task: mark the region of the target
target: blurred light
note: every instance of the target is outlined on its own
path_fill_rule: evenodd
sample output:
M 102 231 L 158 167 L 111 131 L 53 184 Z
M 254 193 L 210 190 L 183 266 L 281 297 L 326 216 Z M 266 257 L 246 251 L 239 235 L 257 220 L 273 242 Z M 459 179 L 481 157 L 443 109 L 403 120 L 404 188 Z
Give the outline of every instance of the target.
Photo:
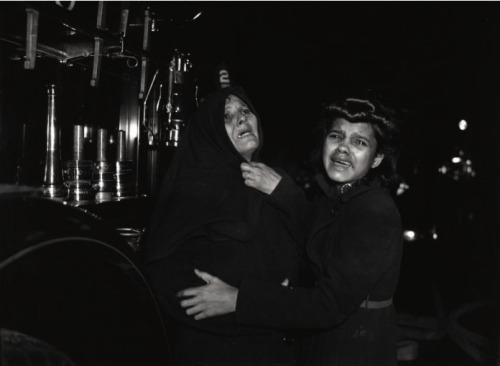
M 405 182 L 401 182 L 398 187 L 396 194 L 398 196 L 402 195 L 404 193 L 410 188 L 408 184 Z
M 151 146 L 155 145 L 155 136 L 152 134 L 148 134 L 148 145 Z
M 461 180 L 474 178 L 476 174 L 473 167 L 473 161 L 470 157 L 468 153 L 461 149 L 454 152 L 449 162 L 444 164 L 438 168 L 438 172 L 450 178 L 455 181 L 461 181 Z
M 139 122 L 136 116 L 131 116 L 129 120 L 128 125 L 125 126 L 125 131 L 129 130 L 128 131 L 127 136 L 128 134 L 128 139 L 129 141 L 133 141 L 137 138 L 138 134 L 138 126 Z
M 459 123 L 458 125 L 459 129 L 463 131 L 467 129 L 468 125 L 468 124 L 463 118 Z
M 59 1 L 55 1 L 55 3 L 59 6 L 64 8 L 69 11 L 73 10 L 73 9 L 75 5 L 76 1 L 69 1 L 69 5 L 68 3 L 67 5 L 68 1 L 62 1 L 64 2 Z
M 407 241 L 411 242 L 416 240 L 417 236 L 415 231 L 411 230 L 405 230 L 403 233 L 403 238 Z
M 437 234 L 435 226 L 434 225 L 430 232 L 431 234 L 431 236 L 433 240 L 437 240 L 438 238 L 438 234 Z
M 152 18 L 151 21 L 150 26 L 151 32 L 158 32 L 159 29 L 156 23 L 156 19 Z
M 196 14 L 192 19 L 193 21 L 200 17 L 202 13 L 203 12 L 200 12 Z

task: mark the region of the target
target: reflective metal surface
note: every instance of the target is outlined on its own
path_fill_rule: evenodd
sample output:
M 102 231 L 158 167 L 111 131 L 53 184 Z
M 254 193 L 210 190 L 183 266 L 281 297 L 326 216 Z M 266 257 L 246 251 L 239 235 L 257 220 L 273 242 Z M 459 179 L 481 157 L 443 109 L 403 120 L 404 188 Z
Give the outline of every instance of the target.
M 63 185 L 61 162 L 60 139 L 60 131 L 56 113 L 57 93 L 57 88 L 55 84 L 51 84 L 47 86 L 48 103 L 47 106 L 47 126 L 46 135 L 47 141 L 46 145 L 44 178 L 43 183 L 44 195 L 50 198 L 62 198 L 66 196 L 67 192 Z

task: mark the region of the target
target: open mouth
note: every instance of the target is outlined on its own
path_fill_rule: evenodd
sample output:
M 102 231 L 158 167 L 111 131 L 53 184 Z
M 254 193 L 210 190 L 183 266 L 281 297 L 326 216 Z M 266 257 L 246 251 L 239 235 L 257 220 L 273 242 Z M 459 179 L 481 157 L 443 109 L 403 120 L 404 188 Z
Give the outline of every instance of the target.
M 336 158 L 332 158 L 330 159 L 332 163 L 338 166 L 346 168 L 352 167 L 352 163 L 346 160 L 344 160 Z
M 238 138 L 244 138 L 249 136 L 252 135 L 252 131 L 250 130 L 245 130 L 243 131 L 238 134 Z

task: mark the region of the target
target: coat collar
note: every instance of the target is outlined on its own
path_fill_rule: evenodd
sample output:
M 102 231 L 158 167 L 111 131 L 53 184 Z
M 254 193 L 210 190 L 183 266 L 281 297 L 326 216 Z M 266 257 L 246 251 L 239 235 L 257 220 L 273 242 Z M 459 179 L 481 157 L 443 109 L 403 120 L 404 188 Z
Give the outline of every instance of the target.
M 382 185 L 380 179 L 377 177 L 371 179 L 367 181 L 363 180 L 358 181 L 352 184 L 344 184 L 342 185 L 334 184 L 322 174 L 317 174 L 315 178 L 322 191 L 323 191 L 328 198 L 334 201 L 338 201 L 344 203 L 352 198 L 372 189 L 381 188 Z

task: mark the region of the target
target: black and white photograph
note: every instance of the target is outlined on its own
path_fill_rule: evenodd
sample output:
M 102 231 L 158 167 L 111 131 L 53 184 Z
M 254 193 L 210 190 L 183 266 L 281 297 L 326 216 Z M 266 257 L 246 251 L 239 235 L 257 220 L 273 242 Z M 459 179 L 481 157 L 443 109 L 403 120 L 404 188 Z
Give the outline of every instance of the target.
M 0 6 L 0 366 L 500 366 L 499 270 L 500 216 L 500 2 L 493 1 L 1 1 Z

